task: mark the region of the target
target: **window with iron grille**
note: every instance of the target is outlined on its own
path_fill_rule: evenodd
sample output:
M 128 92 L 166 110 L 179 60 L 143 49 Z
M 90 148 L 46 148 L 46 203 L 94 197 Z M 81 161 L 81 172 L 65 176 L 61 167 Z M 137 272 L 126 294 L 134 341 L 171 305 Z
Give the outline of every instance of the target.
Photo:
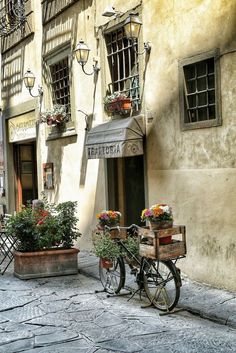
M 182 66 L 183 82 L 182 93 L 183 97 L 182 108 L 182 125 L 184 129 L 207 127 L 220 125 L 218 94 L 218 74 L 216 56 L 212 56 L 202 60 L 194 62 L 192 58 L 189 64 L 185 62 Z
M 66 109 L 66 113 L 67 112 L 69 116 L 71 111 L 70 106 L 70 94 L 69 73 L 69 68 L 68 57 L 66 57 L 58 61 L 54 64 L 50 65 L 51 78 L 51 82 L 53 97 L 53 104 L 65 105 Z
M 126 38 L 123 27 L 109 33 L 105 35 L 107 50 L 107 54 L 111 77 L 112 82 L 109 85 L 111 93 L 118 91 L 126 94 L 132 101 L 132 107 L 134 111 L 138 111 L 140 108 L 140 94 L 139 71 L 139 65 L 138 56 L 136 52 L 138 50 L 137 46 L 138 46 L 137 42 L 134 42 L 134 47 L 133 49 L 131 41 Z

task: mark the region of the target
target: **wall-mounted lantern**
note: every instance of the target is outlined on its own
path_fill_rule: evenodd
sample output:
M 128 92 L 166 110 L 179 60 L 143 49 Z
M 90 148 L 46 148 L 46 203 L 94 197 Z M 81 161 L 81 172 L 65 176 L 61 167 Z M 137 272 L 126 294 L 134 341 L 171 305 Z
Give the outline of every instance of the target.
M 138 16 L 138 15 L 134 13 L 130 13 L 130 14 L 127 18 L 124 23 L 124 30 L 127 38 L 131 40 L 132 42 L 132 46 L 134 47 L 135 42 L 139 37 L 140 32 L 142 24 L 142 22 Z M 137 52 L 135 49 L 135 52 L 139 55 L 141 55 L 145 53 L 145 52 L 150 53 L 151 47 L 149 42 L 145 42 L 144 44 L 144 48 L 143 52 Z
M 89 73 L 87 73 L 84 69 L 84 67 L 88 60 L 90 50 L 83 40 L 80 40 L 75 49 L 76 50 L 74 50 L 77 61 L 82 67 L 83 72 L 87 75 L 89 75 L 98 74 L 98 73 L 100 69 L 98 66 L 98 60 L 94 58 L 93 72 Z
M 25 85 L 29 92 L 31 96 L 35 98 L 40 97 L 42 97 L 43 93 L 42 87 L 40 86 L 38 86 L 38 95 L 34 95 L 32 94 L 32 90 L 34 86 L 35 82 L 35 77 L 31 70 L 29 68 L 23 77 L 23 80 Z

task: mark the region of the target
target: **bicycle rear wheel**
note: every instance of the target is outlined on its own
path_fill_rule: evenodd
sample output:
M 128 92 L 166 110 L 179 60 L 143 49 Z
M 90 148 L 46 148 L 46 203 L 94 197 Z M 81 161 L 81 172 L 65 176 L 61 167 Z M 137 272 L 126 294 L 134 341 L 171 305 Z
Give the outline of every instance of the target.
M 101 259 L 100 258 L 99 265 L 99 273 L 101 282 L 106 292 L 110 293 L 111 294 L 118 294 L 123 287 L 124 287 L 125 281 L 125 266 L 123 258 L 121 256 L 111 261 L 113 262 L 113 266 L 110 268 L 104 268 L 102 265 Z
M 143 282 L 144 288 L 149 299 L 154 306 L 160 310 L 165 311 L 169 311 L 173 309 L 177 304 L 179 299 L 181 282 L 180 275 L 172 261 L 161 261 L 148 259 L 145 263 L 144 267 Z

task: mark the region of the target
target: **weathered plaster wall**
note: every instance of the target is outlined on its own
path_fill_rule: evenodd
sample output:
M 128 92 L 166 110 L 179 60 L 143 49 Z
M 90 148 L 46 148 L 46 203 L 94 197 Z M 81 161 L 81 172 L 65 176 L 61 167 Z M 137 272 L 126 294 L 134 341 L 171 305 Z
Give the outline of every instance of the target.
M 143 10 L 143 23 L 144 39 L 152 42 L 152 50 L 147 70 L 145 92 L 147 117 L 153 117 L 153 121 L 147 125 L 147 167 L 150 205 L 158 201 L 166 202 L 172 205 L 176 223 L 186 224 L 187 231 L 188 257 L 180 263 L 183 271 L 193 278 L 219 287 L 224 286 L 232 290 L 236 290 L 235 255 L 235 224 L 236 197 L 234 192 L 236 179 L 235 144 L 235 134 L 236 102 L 235 98 L 236 66 L 236 52 L 225 54 L 236 49 L 236 3 L 232 1 L 159 1 L 144 1 Z M 187 57 L 210 50 L 220 48 L 222 116 L 222 126 L 218 127 L 185 131 L 180 131 L 180 119 L 178 89 L 178 60 Z
M 85 67 L 85 71 L 92 72 L 93 57 L 98 55 L 98 47 L 95 38 L 94 22 L 95 8 L 92 1 L 87 1 L 83 0 L 76 3 L 65 11 L 62 15 L 51 21 L 46 25 L 44 31 L 43 52 L 46 56 L 69 40 L 71 44 L 71 101 L 72 117 L 74 124 L 76 135 L 45 142 L 46 135 L 44 123 L 40 126 L 41 136 L 41 162 L 54 162 L 55 190 L 48 192 L 48 196 L 52 201 L 59 202 L 70 200 L 78 201 L 79 226 L 82 236 L 78 241 L 79 245 L 82 249 L 91 249 L 91 232 L 96 223 L 96 214 L 101 208 L 105 208 L 105 189 L 101 181 L 105 179 L 104 172 L 104 168 L 101 168 L 102 161 L 86 159 L 84 144 L 86 137 L 85 126 L 86 128 L 85 115 L 78 110 L 81 110 L 89 115 L 90 122 L 93 126 L 101 121 L 102 117 L 100 113 L 101 107 L 99 99 L 101 85 L 99 75 L 96 81 L 93 76 L 88 76 L 83 73 L 81 67 L 77 62 L 73 54 L 74 47 L 82 38 L 91 50 L 88 62 Z M 47 92 L 44 98 L 44 107 L 49 106 L 51 102 L 50 94 Z M 43 73 L 45 87 L 49 88 L 46 70 Z

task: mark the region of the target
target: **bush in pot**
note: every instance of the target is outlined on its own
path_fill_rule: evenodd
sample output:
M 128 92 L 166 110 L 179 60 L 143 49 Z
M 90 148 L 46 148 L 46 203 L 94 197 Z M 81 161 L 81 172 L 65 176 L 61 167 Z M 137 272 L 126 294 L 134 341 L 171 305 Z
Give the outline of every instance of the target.
M 33 207 L 29 206 L 25 207 L 15 215 L 10 218 L 6 227 L 6 234 L 14 237 L 17 241 L 17 250 L 14 254 L 14 272 L 17 277 L 22 278 L 30 278 L 75 273 L 78 271 L 77 260 L 78 249 L 73 248 L 73 242 L 81 235 L 77 227 L 78 218 L 76 216 L 76 207 L 77 203 L 70 201 L 61 203 L 56 206 L 44 200 L 44 207 Z M 53 259 L 45 257 L 53 256 Z M 37 263 L 37 256 L 40 262 Z M 28 268 L 25 267 L 28 262 Z M 50 266 L 53 267 L 50 271 Z

